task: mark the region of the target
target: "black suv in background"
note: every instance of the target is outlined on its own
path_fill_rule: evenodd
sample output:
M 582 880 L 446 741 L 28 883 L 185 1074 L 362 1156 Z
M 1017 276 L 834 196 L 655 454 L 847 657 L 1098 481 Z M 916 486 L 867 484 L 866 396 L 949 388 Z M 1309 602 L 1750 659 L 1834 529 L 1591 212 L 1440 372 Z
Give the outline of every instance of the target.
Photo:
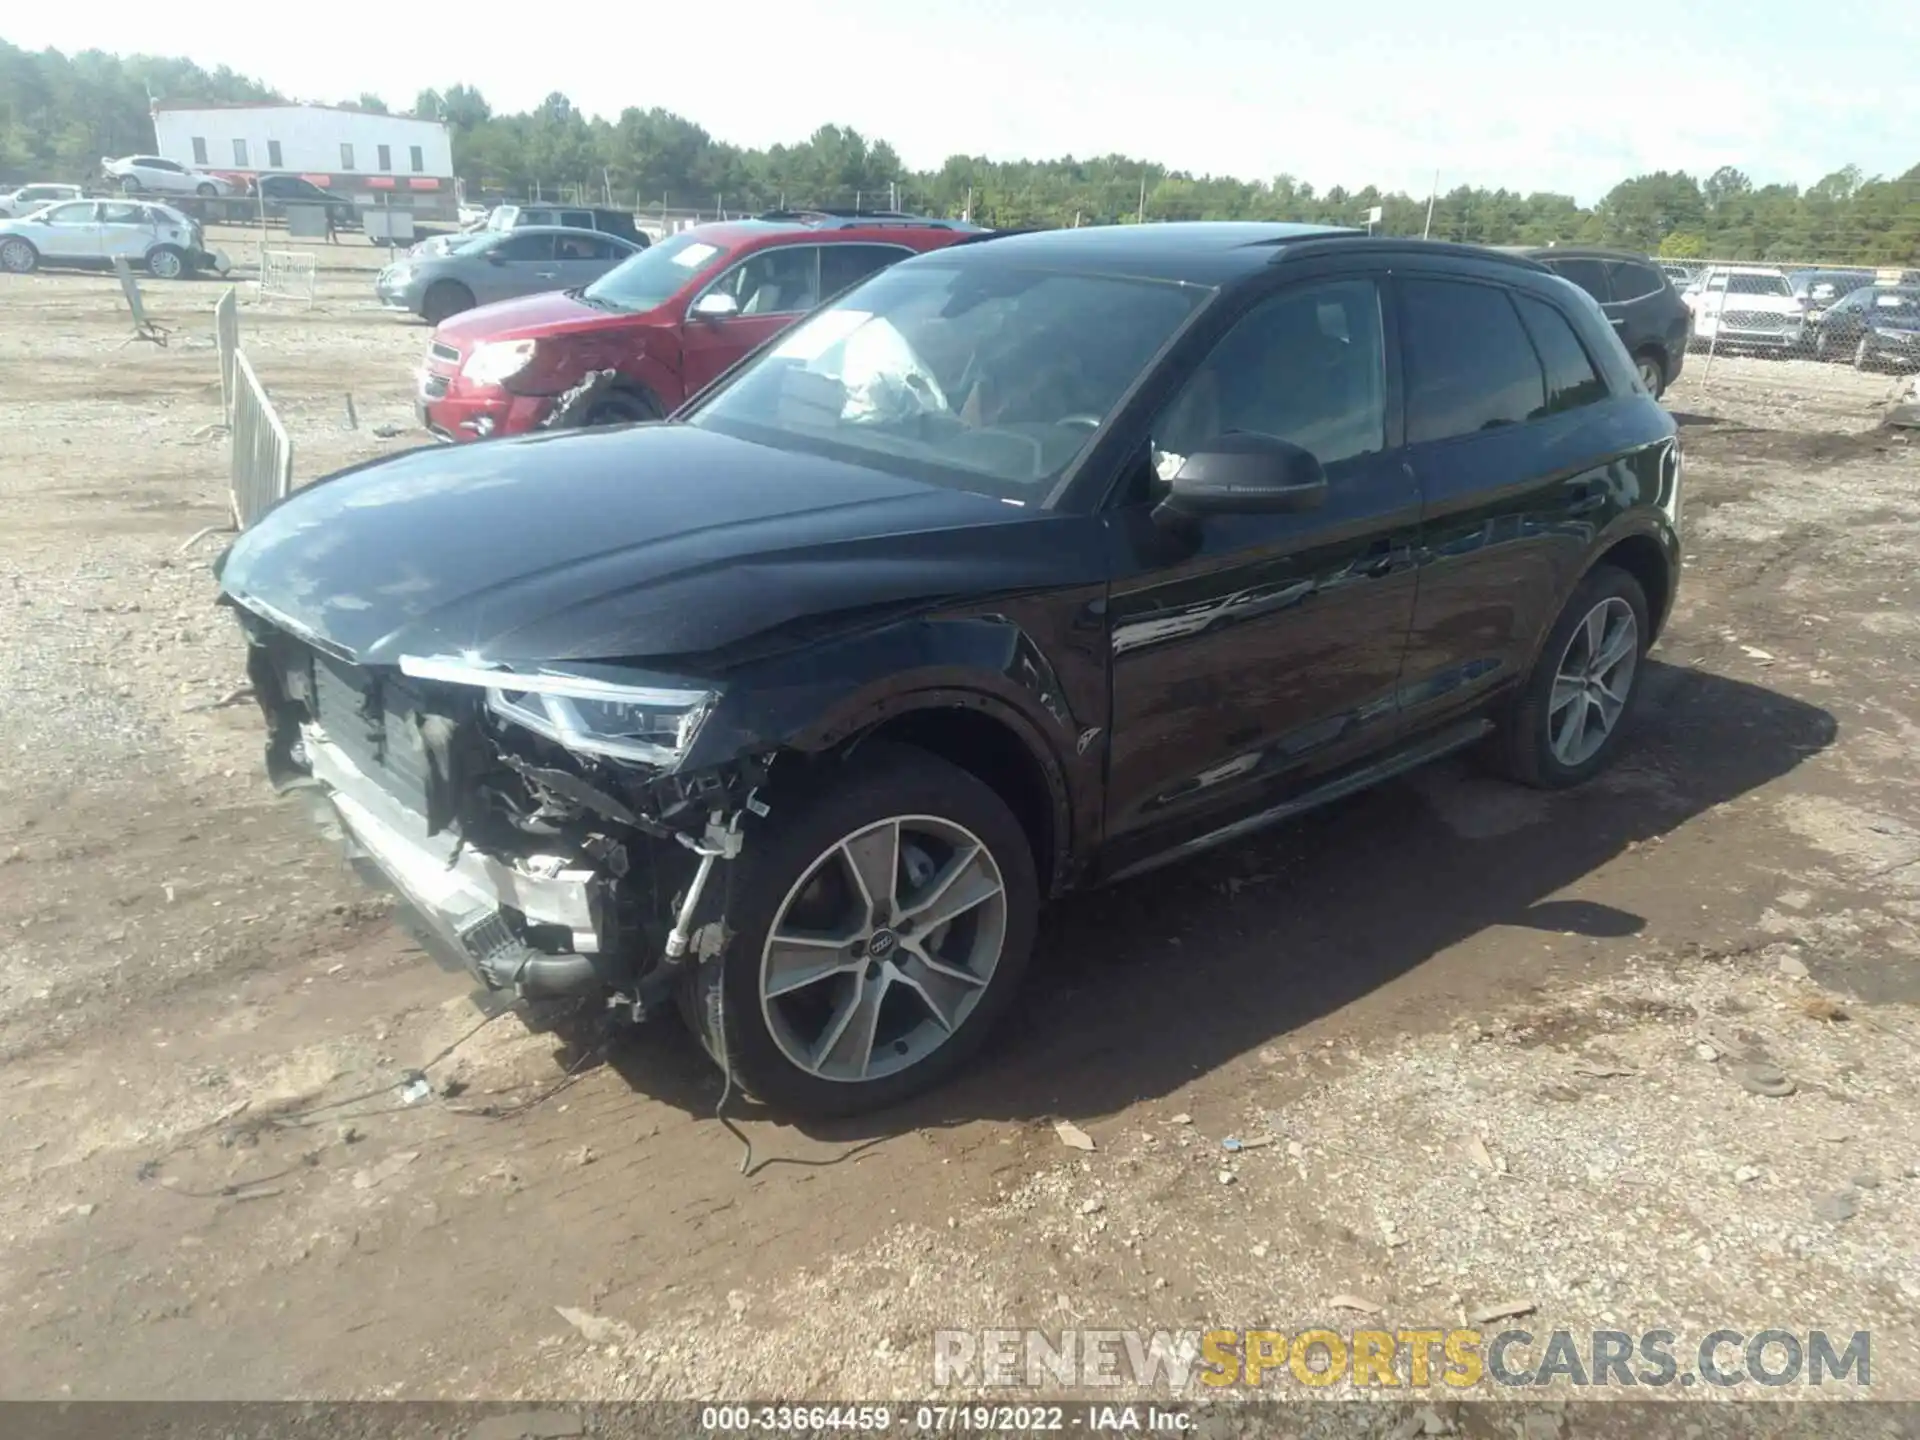
M 840 1113 L 885 1105 L 952 1072 L 1015 1000 L 1043 901 L 1073 888 L 1139 876 L 1469 745 L 1534 787 L 1577 785 L 1616 755 L 1680 575 L 1681 447 L 1597 304 L 1535 263 L 1475 248 L 1284 225 L 1165 224 L 975 237 L 884 270 L 784 333 L 663 422 L 407 452 L 345 470 L 295 493 L 236 539 L 217 569 L 246 634 L 273 780 L 311 795 L 423 917 L 430 946 L 508 993 L 601 997 L 634 1019 L 678 1006 L 716 1058 L 766 1102 Z
M 252 187 L 265 216 L 284 220 L 289 206 L 324 207 L 336 228 L 344 228 L 358 223 L 357 207 L 350 197 L 324 189 L 301 176 L 289 174 L 270 174 L 257 177 Z
M 1652 259 L 1628 252 L 1570 247 L 1547 247 L 1518 251 L 1579 286 L 1597 301 L 1635 363 L 1643 383 L 1656 398 L 1679 377 L 1684 364 L 1691 316 L 1668 274 Z

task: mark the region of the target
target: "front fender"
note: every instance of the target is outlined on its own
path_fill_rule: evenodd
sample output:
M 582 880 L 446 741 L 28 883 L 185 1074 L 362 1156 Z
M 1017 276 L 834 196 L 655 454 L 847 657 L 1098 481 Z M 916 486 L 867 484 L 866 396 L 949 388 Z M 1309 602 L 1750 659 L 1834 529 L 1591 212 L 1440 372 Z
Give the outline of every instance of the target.
M 988 716 L 1016 735 L 1046 778 L 1055 811 L 1057 875 L 1071 867 L 1069 856 L 1087 853 L 1100 815 L 1098 799 L 1106 719 L 1104 688 L 1061 673 L 1029 630 L 1007 614 L 911 618 L 755 663 L 730 677 L 723 696 L 681 768 L 689 771 L 723 763 L 739 754 L 785 750 L 821 754 L 905 713 L 958 707 Z

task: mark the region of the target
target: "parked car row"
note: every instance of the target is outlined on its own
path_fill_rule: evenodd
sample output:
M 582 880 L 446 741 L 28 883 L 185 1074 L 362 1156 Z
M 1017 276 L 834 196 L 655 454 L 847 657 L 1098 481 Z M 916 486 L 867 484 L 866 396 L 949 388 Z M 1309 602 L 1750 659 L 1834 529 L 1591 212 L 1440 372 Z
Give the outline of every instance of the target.
M 1682 297 L 1692 314 L 1691 344 L 1699 347 L 1810 356 L 1820 360 L 1850 362 L 1860 369 L 1920 364 L 1920 336 L 1916 336 L 1916 299 L 1920 297 L 1920 271 L 1788 270 L 1760 265 L 1712 265 L 1698 275 Z
M 431 340 L 422 415 L 447 439 L 519 433 L 585 368 L 615 367 L 621 418 L 669 421 L 405 450 L 299 489 L 237 537 L 216 568 L 245 635 L 274 784 L 322 801 L 359 856 L 407 899 L 431 948 L 510 996 L 590 999 L 629 1019 L 681 1014 L 734 1083 L 785 1111 L 850 1112 L 891 1104 L 961 1069 L 1019 997 L 1043 902 L 1075 889 L 1134 878 L 1469 746 L 1521 783 L 1555 789 L 1591 778 L 1619 753 L 1681 574 L 1682 443 L 1599 302 L 1534 260 L 1463 246 L 1270 223 L 1134 225 L 992 235 L 929 221 L 775 219 L 706 226 L 654 244 L 584 289 L 476 309 L 443 324 Z

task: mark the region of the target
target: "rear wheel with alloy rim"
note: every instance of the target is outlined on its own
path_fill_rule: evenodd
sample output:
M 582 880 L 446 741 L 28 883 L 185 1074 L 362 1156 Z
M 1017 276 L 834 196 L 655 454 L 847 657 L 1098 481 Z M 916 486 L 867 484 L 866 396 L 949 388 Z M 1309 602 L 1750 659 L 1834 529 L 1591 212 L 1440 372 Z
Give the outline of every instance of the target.
M 1648 392 L 1657 399 L 1662 395 L 1665 382 L 1664 367 L 1658 358 L 1650 354 L 1643 354 L 1636 357 L 1635 364 L 1641 382 Z
M 815 1114 L 847 1114 L 892 1104 L 947 1077 L 977 1049 L 1019 985 L 1030 952 L 1039 900 L 1033 857 L 1025 832 L 1001 798 L 975 776 L 926 751 L 877 743 L 860 747 L 828 785 L 777 799 L 767 819 L 749 832 L 732 876 L 716 874 L 708 892 L 710 920 L 724 907 L 731 938 L 723 956 L 698 968 L 686 996 L 689 1018 L 707 1047 L 755 1097 L 778 1109 Z
M 1517 780 L 1542 788 L 1560 788 L 1581 783 L 1610 762 L 1636 703 L 1650 627 L 1648 602 L 1638 580 L 1623 570 L 1604 564 L 1589 574 L 1563 610 L 1499 736 L 1496 750 L 1504 770 Z

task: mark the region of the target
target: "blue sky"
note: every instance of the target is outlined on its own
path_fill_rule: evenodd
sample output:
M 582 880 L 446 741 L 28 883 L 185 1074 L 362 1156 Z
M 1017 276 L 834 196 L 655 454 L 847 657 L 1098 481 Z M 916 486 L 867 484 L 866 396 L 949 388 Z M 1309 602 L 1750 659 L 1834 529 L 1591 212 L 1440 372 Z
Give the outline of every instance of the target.
M 506 3 L 228 6 L 93 0 L 77 6 L 21 6 L 0 27 L 12 44 L 184 54 L 208 67 L 224 63 L 304 98 L 342 99 L 369 89 L 402 106 L 421 88 L 466 80 L 499 108 L 524 109 L 558 88 L 589 113 L 656 104 L 689 116 L 720 138 L 751 146 L 796 139 L 829 121 L 889 139 L 916 169 L 958 151 L 1001 158 L 1129 153 L 1191 170 L 1425 191 L 1431 181 L 1562 191 L 1588 202 L 1631 172 L 1738 165 L 1756 179 L 1808 183 L 1848 162 L 1874 175 L 1920 164 L 1920 4 L 1913 0 L 1843 0 L 1815 8 L 1763 0 L 1644 6 L 1519 7 L 1507 0 L 1392 1 L 1283 7 L 1247 0 L 1182 5 L 1156 0 L 662 0 L 546 9 Z

